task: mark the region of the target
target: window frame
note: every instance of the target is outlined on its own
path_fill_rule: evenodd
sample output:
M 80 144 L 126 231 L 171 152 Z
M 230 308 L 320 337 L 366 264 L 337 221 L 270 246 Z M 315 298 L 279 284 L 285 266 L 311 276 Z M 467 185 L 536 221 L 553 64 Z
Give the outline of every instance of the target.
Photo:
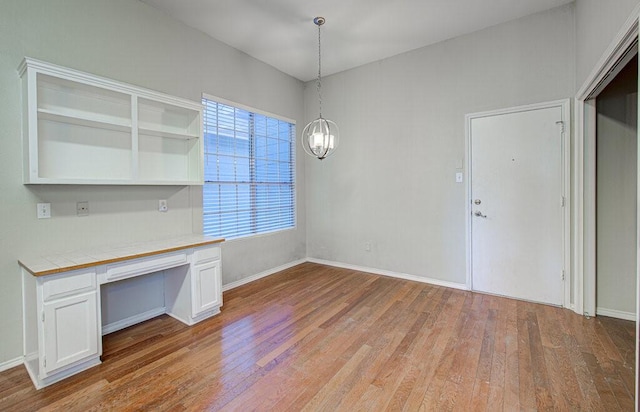
M 286 122 L 292 125 L 294 129 L 291 145 L 292 157 L 291 161 L 292 175 L 292 179 L 291 183 L 293 191 L 293 200 L 292 204 L 293 220 L 293 226 L 246 234 L 225 239 L 226 242 L 270 235 L 283 232 L 297 229 L 297 149 L 297 123 L 295 120 L 276 114 L 259 109 L 206 93 L 202 93 L 201 100 L 205 99 L 220 104 L 232 107 L 235 109 L 243 110 L 255 115 L 263 116 L 280 121 Z M 203 176 L 203 199 L 204 201 L 204 189 L 207 184 L 206 176 Z M 204 202 L 202 212 L 203 222 L 202 224 L 203 232 L 205 231 L 204 214 Z M 203 114 L 203 123 L 202 128 L 204 136 L 206 118 Z M 205 174 L 206 167 L 206 163 L 203 159 L 204 168 L 203 169 L 203 175 Z M 207 155 L 206 148 L 203 152 L 203 157 Z M 203 113 L 206 111 L 203 103 Z M 250 158 L 253 163 L 255 158 Z

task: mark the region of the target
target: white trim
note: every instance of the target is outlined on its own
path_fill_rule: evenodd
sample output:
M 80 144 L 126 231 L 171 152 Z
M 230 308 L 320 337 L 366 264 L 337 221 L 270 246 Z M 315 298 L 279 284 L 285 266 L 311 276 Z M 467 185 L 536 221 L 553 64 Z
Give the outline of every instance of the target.
M 562 145 L 562 190 L 564 198 L 563 221 L 563 267 L 565 277 L 564 282 L 564 297 L 563 308 L 569 308 L 571 304 L 571 281 L 573 272 L 571 262 L 571 206 L 572 202 L 571 181 L 571 142 L 573 134 L 572 126 L 571 105 L 571 99 L 565 99 L 562 105 L 562 115 L 564 131 Z
M 640 344 L 638 338 L 640 335 L 640 322 L 637 321 L 640 319 L 640 167 L 637 166 L 640 162 L 640 145 L 637 145 L 636 162 L 637 176 L 636 189 L 636 288 L 635 319 L 636 323 L 635 332 L 636 339 L 635 350 L 635 400 L 635 411 L 637 412 L 640 408 L 640 402 L 638 401 L 640 384 Z M 636 25 L 640 15 L 640 4 L 634 10 L 633 16 L 636 20 Z M 640 128 L 635 132 L 640 140 Z M 640 117 L 640 106 L 638 106 L 638 117 Z
M 611 75 L 611 71 L 638 37 L 638 17 L 640 14 L 640 4 L 634 8 L 616 36 L 605 51 L 594 67 L 592 71 L 578 91 L 576 98 L 580 100 L 586 100 L 593 96 L 595 92 L 601 91 L 606 85 L 606 78 Z
M 638 17 L 640 13 L 640 3 L 634 9 L 613 40 L 600 58 L 576 95 L 575 112 L 576 132 L 574 150 L 575 167 L 574 236 L 574 259 L 575 264 L 574 277 L 574 301 L 576 313 L 588 315 L 596 311 L 595 281 L 595 179 L 595 160 L 593 159 L 595 147 L 595 110 L 593 98 L 599 93 L 621 68 L 621 61 L 628 57 L 627 52 L 638 40 Z
M 465 187 L 465 256 L 466 260 L 465 265 L 465 285 L 468 290 L 473 290 L 472 267 L 472 248 L 471 250 L 472 239 L 471 235 L 472 229 L 471 223 L 472 209 L 471 200 L 472 202 L 471 183 L 471 143 L 470 137 L 471 135 L 471 119 L 469 113 L 465 117 L 465 168 L 466 172 Z
M 640 145 L 637 145 L 636 163 L 637 175 L 636 202 L 636 232 L 636 289 L 636 330 L 635 361 L 635 397 L 636 401 L 635 408 L 636 412 L 640 409 L 640 402 L 638 402 L 640 383 L 640 345 L 638 339 L 640 335 L 640 322 L 637 321 L 640 317 L 640 167 L 638 167 L 638 163 L 640 163 Z M 638 117 L 640 117 L 640 104 L 638 107 Z M 640 139 L 640 129 L 636 131 Z
M 287 117 L 276 114 L 262 110 L 226 99 L 202 92 L 202 98 L 213 101 L 230 106 L 258 114 L 273 118 L 290 123 L 295 125 L 296 121 Z
M 26 297 L 25 293 L 26 289 L 25 280 L 25 276 L 22 268 L 20 271 L 21 272 L 20 276 L 21 296 L 22 300 L 21 302 L 22 316 L 22 320 L 21 324 L 22 328 L 22 358 L 23 364 L 25 361 L 25 357 L 27 354 L 27 333 L 26 316 L 27 318 L 26 309 Z M 15 359 L 0 363 L 0 372 L 5 370 L 1 366 L 15 361 Z
M 515 113 L 548 108 L 555 107 L 563 107 L 569 104 L 570 99 L 561 99 L 552 101 L 535 103 L 531 104 L 512 107 L 493 110 L 481 112 L 470 113 L 465 115 L 465 120 L 469 120 L 472 118 L 477 118 L 488 117 L 498 115 Z
M 583 239 L 583 256 L 582 295 L 583 313 L 588 316 L 594 315 L 596 310 L 596 243 L 597 239 L 596 230 L 596 157 L 597 153 L 596 142 L 596 131 L 597 111 L 595 99 L 585 100 L 583 106 L 582 119 L 583 123 L 582 154 L 583 165 L 582 170 L 582 206 L 583 218 L 581 222 L 583 226 L 582 233 Z
M 576 164 L 574 172 L 576 177 L 575 217 L 574 222 L 576 226 L 574 234 L 575 238 L 574 256 L 576 268 L 574 286 L 574 294 L 575 312 L 582 314 L 584 309 L 585 289 L 585 260 L 588 256 L 585 250 L 585 246 L 590 247 L 585 242 L 585 233 L 584 226 L 587 218 L 593 218 L 585 214 L 585 191 L 594 191 L 595 187 L 591 188 L 585 187 L 585 167 L 589 166 L 585 161 L 585 139 L 589 139 L 589 134 L 595 134 L 594 130 L 589 130 L 585 123 L 584 114 L 587 109 L 586 100 L 591 97 L 606 83 L 606 79 L 632 44 L 637 41 L 640 10 L 639 3 L 630 14 L 627 20 L 595 66 L 576 96 L 576 128 L 574 156 Z M 640 317 L 640 246 L 637 251 L 636 300 L 636 319 Z M 640 387 L 640 346 L 636 341 L 635 354 L 635 388 Z M 637 213 L 640 218 L 640 168 L 638 168 Z M 637 226 L 637 248 L 640 243 L 640 222 Z M 640 335 L 640 322 L 636 322 L 636 336 Z M 639 144 L 637 157 L 640 161 L 640 146 Z M 638 411 L 640 406 L 636 401 L 635 410 Z M 588 239 L 592 244 L 596 239 Z M 591 285 L 594 290 L 596 285 Z
M 313 258 L 307 258 L 306 261 L 319 264 L 364 272 L 385 276 L 396 278 L 424 283 L 456 289 L 463 290 L 468 290 L 465 284 L 418 276 L 380 269 L 367 267 L 356 265 Z
M 202 110 L 202 103 L 152 90 L 140 87 L 126 83 L 95 75 L 31 58 L 25 57 L 17 69 L 21 77 L 28 68 L 33 68 L 41 73 L 58 77 L 87 85 L 105 88 L 113 90 L 143 98 L 154 100 L 159 100 L 163 102 L 192 108 L 198 110 Z
M 16 358 L 3 362 L 0 363 L 0 372 L 3 372 L 14 367 L 24 364 L 24 358 L 25 357 L 21 356 Z
M 270 269 L 266 270 L 254 275 L 246 277 L 237 281 L 226 284 L 222 287 L 223 292 L 233 289 L 246 284 L 260 279 L 290 268 L 306 262 L 306 259 L 301 259 Z
M 251 239 L 275 235 L 288 231 L 294 231 L 298 228 L 295 225 L 294 227 L 290 227 L 272 230 L 270 231 L 244 235 L 228 239 L 225 238 L 225 244 L 230 243 L 234 243 L 240 241 L 245 241 Z
M 306 262 L 314 263 L 375 274 L 385 276 L 392 277 L 400 279 L 413 281 L 462 290 L 468 290 L 465 284 L 418 276 L 380 269 L 361 266 L 339 262 L 313 258 L 307 258 L 298 260 L 273 268 L 225 285 L 223 285 L 223 291 L 227 291 L 282 271 Z
M 565 277 L 563 283 L 563 307 L 569 308 L 571 304 L 571 281 L 572 277 L 571 256 L 571 179 L 571 105 L 571 99 L 563 99 L 489 111 L 465 114 L 465 151 L 467 176 L 465 186 L 466 197 L 465 202 L 466 217 L 465 221 L 466 233 L 466 289 L 473 290 L 472 266 L 472 243 L 471 204 L 472 200 L 471 185 L 472 181 L 471 162 L 471 121 L 475 119 L 492 116 L 559 107 L 561 110 L 564 129 L 561 152 L 562 192 L 565 202 L 562 225 L 563 261 L 563 268 L 565 272 Z
M 627 312 L 611 309 L 596 307 L 596 314 L 598 315 L 616 318 L 625 320 L 634 321 L 636 320 L 636 314 L 632 312 Z
M 261 236 L 274 234 L 289 230 L 298 230 L 298 198 L 297 194 L 298 182 L 298 167 L 299 167 L 297 147 L 297 134 L 296 121 L 288 118 L 241 104 L 202 92 L 202 99 L 206 99 L 218 103 L 224 104 L 236 108 L 242 109 L 254 114 L 257 114 L 276 119 L 292 124 L 294 133 L 291 147 L 293 155 L 291 159 L 292 175 L 292 180 L 291 184 L 294 192 L 292 209 L 294 221 L 292 227 L 285 227 L 267 231 L 263 231 L 256 233 L 251 233 L 226 239 L 226 242 L 232 242 L 238 240 L 244 240 Z M 206 123 L 205 114 L 207 107 L 203 103 L 203 131 Z M 209 182 L 203 180 L 203 192 L 207 184 L 217 184 L 213 181 Z M 206 153 L 203 146 L 202 151 L 204 157 Z M 206 229 L 203 221 L 202 232 Z M 206 166 L 204 166 L 203 173 L 205 172 Z
M 156 317 L 166 313 L 166 307 L 160 307 L 138 314 L 129 317 L 106 325 L 102 326 L 102 336 L 128 327 Z
M 573 277 L 572 279 L 574 288 L 573 301 L 573 311 L 578 314 L 584 315 L 583 294 L 584 260 L 583 258 L 584 244 L 584 203 L 583 199 L 584 179 L 584 156 L 579 154 L 584 154 L 584 144 L 583 139 L 577 137 L 583 135 L 584 131 L 583 115 L 585 104 L 583 100 L 576 99 L 574 106 L 575 137 L 574 144 L 574 150 L 576 154 L 574 160 L 575 164 L 574 169 L 574 200 L 573 204 L 574 246 L 573 250 L 574 256 Z

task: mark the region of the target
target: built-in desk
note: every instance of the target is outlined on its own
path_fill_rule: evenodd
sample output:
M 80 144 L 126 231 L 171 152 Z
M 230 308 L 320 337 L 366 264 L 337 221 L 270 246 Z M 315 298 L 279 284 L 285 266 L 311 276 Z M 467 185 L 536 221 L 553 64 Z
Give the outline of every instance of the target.
M 19 260 L 22 271 L 23 291 L 24 347 L 25 365 L 36 388 L 42 388 L 100 363 L 100 357 L 102 353 L 100 285 L 164 270 L 164 286 L 166 313 L 190 326 L 218 313 L 222 304 L 221 267 L 221 254 L 219 243 L 225 240 L 196 235 L 177 238 L 149 242 L 110 246 L 96 249 L 57 254 L 25 256 Z

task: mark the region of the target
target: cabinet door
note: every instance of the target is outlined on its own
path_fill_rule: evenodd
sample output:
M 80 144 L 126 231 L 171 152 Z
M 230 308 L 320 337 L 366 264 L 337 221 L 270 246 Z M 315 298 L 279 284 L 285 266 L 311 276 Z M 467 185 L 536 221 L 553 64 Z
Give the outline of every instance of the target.
M 192 281 L 192 316 L 194 317 L 205 311 L 218 307 L 222 305 L 220 262 L 219 260 L 205 264 L 193 266 Z
M 98 355 L 98 341 L 99 337 L 97 315 L 97 296 L 95 291 L 45 303 L 43 316 L 44 328 L 44 357 L 43 362 L 45 375 L 78 361 Z

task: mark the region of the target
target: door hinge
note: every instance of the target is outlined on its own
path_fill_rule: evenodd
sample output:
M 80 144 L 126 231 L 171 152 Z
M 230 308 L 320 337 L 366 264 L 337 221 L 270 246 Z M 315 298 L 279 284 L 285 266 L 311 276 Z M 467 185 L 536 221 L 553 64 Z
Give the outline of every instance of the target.
M 46 368 L 46 358 L 47 357 L 43 356 L 43 367 Z
M 563 280 L 564 282 L 565 278 L 565 270 L 562 270 L 561 273 L 561 280 Z
M 566 201 L 565 197 L 563 196 L 561 196 L 561 200 L 560 203 L 561 207 L 565 207 Z
M 560 130 L 561 134 L 564 134 L 565 132 L 565 125 L 564 121 L 563 121 L 559 120 L 561 121 L 556 121 L 556 125 L 558 125 L 560 126 Z
M 45 322 L 45 313 L 46 312 L 42 311 L 42 317 L 41 315 L 42 322 Z

